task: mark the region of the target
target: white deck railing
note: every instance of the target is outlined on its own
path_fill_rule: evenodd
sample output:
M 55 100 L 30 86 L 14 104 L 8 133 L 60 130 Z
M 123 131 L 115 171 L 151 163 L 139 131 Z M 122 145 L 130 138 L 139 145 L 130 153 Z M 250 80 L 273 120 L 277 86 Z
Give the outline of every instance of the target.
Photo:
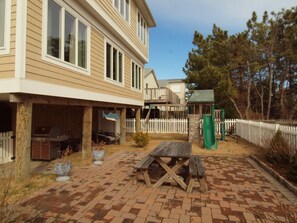
M 13 132 L 11 131 L 7 132 L 0 133 L 0 164 L 11 162 L 12 162 L 13 152 L 13 138 L 12 140 Z

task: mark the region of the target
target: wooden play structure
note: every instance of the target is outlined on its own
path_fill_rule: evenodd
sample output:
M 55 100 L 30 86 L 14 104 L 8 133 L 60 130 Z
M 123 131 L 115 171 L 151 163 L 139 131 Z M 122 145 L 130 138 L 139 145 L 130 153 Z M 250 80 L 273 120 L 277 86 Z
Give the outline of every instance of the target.
M 221 139 L 224 140 L 224 110 L 214 110 L 214 94 L 213 90 L 195 90 L 188 102 L 188 110 L 189 112 L 188 116 L 189 120 L 189 134 L 188 138 L 189 142 L 199 142 L 203 139 L 205 149 L 206 148 L 213 149 L 217 148 L 216 137 L 216 131 L 215 126 L 220 126 L 221 135 Z

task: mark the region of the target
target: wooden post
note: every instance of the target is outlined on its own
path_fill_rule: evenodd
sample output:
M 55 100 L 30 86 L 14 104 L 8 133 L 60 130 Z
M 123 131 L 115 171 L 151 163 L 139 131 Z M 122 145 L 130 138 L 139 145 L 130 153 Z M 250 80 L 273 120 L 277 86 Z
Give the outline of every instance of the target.
M 83 123 L 82 148 L 82 159 L 85 160 L 85 159 L 90 157 L 91 155 L 92 147 L 91 149 L 92 135 L 92 110 L 93 110 L 92 106 L 86 106 L 88 107 L 84 107 L 83 116 Z
M 140 112 L 141 108 L 137 108 L 136 111 L 136 132 L 140 132 L 141 130 L 140 116 Z
M 32 103 L 30 102 L 19 102 L 18 104 L 17 102 L 16 127 L 16 148 L 15 171 L 15 179 L 16 181 L 20 181 L 25 179 L 29 177 L 30 173 L 30 162 L 31 140 L 31 135 L 32 113 Z
M 121 117 L 120 124 L 121 122 L 120 127 L 120 144 L 124 144 L 126 141 L 126 108 L 122 108 L 121 111 L 121 115 L 120 119 Z

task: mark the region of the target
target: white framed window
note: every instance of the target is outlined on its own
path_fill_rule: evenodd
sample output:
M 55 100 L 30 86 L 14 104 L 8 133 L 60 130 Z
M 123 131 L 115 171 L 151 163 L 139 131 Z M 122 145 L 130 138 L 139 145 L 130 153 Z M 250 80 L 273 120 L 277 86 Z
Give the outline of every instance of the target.
M 113 0 L 113 4 L 114 6 L 117 10 L 128 23 L 129 23 L 130 17 L 130 0 Z
M 124 61 L 124 55 L 118 48 L 114 46 L 110 43 L 106 41 L 105 52 L 105 77 L 106 79 L 116 83 L 123 84 Z
M 46 0 L 44 3 L 44 9 L 46 13 L 43 26 L 43 38 L 44 43 L 43 48 L 43 55 L 44 59 L 49 60 L 54 63 L 73 69 L 77 69 L 84 72 L 89 73 L 90 61 L 90 26 L 77 15 L 72 9 L 58 0 Z
M 147 40 L 147 25 L 143 17 L 139 11 L 138 10 L 137 17 L 137 35 L 144 44 L 146 44 Z
M 0 54 L 9 54 L 10 48 L 10 32 L 11 14 L 11 0 L 0 0 Z
M 132 89 L 139 90 L 143 89 L 142 88 L 142 67 L 133 61 L 132 60 L 131 69 L 131 85 Z

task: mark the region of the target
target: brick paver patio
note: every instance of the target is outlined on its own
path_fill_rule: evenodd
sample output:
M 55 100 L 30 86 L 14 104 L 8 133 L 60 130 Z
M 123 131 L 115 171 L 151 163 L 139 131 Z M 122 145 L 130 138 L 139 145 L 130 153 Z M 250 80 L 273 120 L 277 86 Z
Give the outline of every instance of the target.
M 157 189 L 148 188 L 141 181 L 134 186 L 131 177 L 133 165 L 145 155 L 144 153 L 126 152 L 119 152 L 107 158 L 102 166 L 93 165 L 82 168 L 73 167 L 71 176 L 73 180 L 63 183 L 57 182 L 35 194 L 32 198 L 28 199 L 20 210 L 15 212 L 21 214 L 30 222 L 148 222 L 183 222 L 257 222 L 254 210 L 260 210 L 269 219 L 276 217 L 283 221 L 284 218 L 279 205 L 279 201 L 289 204 L 297 198 L 275 181 L 247 157 L 202 156 L 206 168 L 207 180 L 209 191 L 205 194 L 200 193 L 199 187 L 194 188 L 193 193 L 189 195 L 179 187 L 163 185 Z

